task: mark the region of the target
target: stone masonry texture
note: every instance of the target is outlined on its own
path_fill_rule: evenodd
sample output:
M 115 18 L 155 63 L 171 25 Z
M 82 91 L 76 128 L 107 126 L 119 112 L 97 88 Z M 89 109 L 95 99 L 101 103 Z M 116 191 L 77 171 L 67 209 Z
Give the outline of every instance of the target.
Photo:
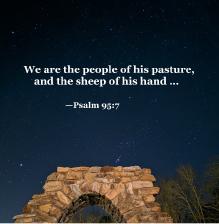
M 70 222 L 72 216 L 81 209 L 90 205 L 100 205 L 104 210 L 110 214 L 114 222 L 140 223 L 155 222 L 172 222 L 171 217 L 166 213 L 161 211 L 159 203 L 155 202 L 155 195 L 159 193 L 159 187 L 154 187 L 155 177 L 151 174 L 151 170 L 146 168 L 141 168 L 138 166 L 123 167 L 119 166 L 115 167 L 107 166 L 103 167 L 58 167 L 56 172 L 49 175 L 43 187 L 44 191 L 40 194 L 33 195 L 31 200 L 26 204 L 23 210 L 23 214 L 14 217 L 14 221 L 19 223 L 44 222 L 54 223 L 65 222 Z

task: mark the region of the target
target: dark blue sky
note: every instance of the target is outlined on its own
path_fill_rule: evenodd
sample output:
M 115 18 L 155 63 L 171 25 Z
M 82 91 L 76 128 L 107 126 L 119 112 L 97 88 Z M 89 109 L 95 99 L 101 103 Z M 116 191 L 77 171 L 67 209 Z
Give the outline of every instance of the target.
M 152 168 L 155 175 L 159 177 L 174 175 L 177 167 L 182 164 L 190 164 L 198 171 L 202 170 L 210 159 L 218 154 L 219 146 L 219 124 L 218 61 L 218 2 L 201 0 L 165 1 L 140 0 L 134 1 L 117 0 L 109 1 L 28 1 L 10 2 L 2 7 L 5 13 L 2 19 L 4 23 L 1 29 L 1 54 L 0 111 L 0 208 L 0 222 L 10 222 L 13 215 L 20 213 L 23 206 L 30 199 L 32 194 L 41 192 L 46 176 L 55 170 L 57 166 L 106 165 L 138 165 Z M 192 67 L 196 72 L 195 78 L 178 78 L 181 84 L 177 87 L 107 87 L 103 88 L 87 87 L 34 87 L 30 78 L 24 74 L 23 65 L 29 64 L 40 66 L 60 66 L 68 64 L 75 66 L 104 66 L 110 64 L 117 66 L 132 64 L 150 66 L 163 66 Z M 116 111 L 69 110 L 64 105 L 74 100 L 102 102 L 120 102 L 120 109 Z

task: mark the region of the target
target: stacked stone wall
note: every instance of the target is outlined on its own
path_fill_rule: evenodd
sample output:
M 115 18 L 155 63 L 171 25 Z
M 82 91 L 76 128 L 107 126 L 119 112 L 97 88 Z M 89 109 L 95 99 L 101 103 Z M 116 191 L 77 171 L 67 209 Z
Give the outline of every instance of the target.
M 104 167 L 76 167 L 72 168 L 66 167 L 58 167 L 56 172 L 53 173 L 48 176 L 45 184 L 43 187 L 44 191 L 42 194 L 34 195 L 24 208 L 22 214 L 14 217 L 15 222 L 69 222 L 72 216 L 81 209 L 89 205 L 99 205 L 111 215 L 114 222 L 172 222 L 171 217 L 166 213 L 162 212 L 159 204 L 155 200 L 155 195 L 159 193 L 159 187 L 154 187 L 155 178 L 151 173 L 151 169 L 141 168 L 139 166 L 123 167 L 114 167 L 106 166 Z

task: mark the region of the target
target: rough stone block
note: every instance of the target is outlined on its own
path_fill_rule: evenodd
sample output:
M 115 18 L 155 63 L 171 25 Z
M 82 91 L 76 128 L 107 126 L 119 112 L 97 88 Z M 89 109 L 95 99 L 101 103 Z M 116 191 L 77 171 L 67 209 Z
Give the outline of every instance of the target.
M 142 176 L 141 175 L 140 180 L 149 181 L 155 182 L 156 180 L 154 176 L 149 174 L 146 174 Z
M 17 215 L 13 217 L 14 220 L 17 219 L 29 218 L 33 218 L 37 215 L 35 214 L 20 214 L 22 215 Z
M 69 180 L 77 180 L 82 179 L 82 173 L 79 171 L 74 171 L 70 170 L 70 172 L 69 170 L 66 176 L 66 179 Z
M 121 177 L 134 177 L 135 176 L 134 172 L 127 172 L 121 171 L 123 172 L 116 172 L 115 171 L 114 176 Z
M 56 191 L 61 190 L 63 185 L 61 181 L 50 181 L 46 182 L 46 183 L 43 188 L 45 191 Z
M 139 190 L 140 194 L 145 195 L 155 195 L 159 193 L 160 189 L 159 187 L 144 187 L 146 188 L 142 188 Z
M 130 194 L 134 195 L 132 194 L 134 194 L 133 189 L 132 183 L 127 183 L 126 185 L 125 183 L 127 193 Z
M 62 212 L 61 209 L 58 208 L 54 206 L 50 209 L 50 214 L 58 219 L 62 216 Z
M 57 197 L 62 204 L 63 202 L 63 204 L 68 206 L 69 204 L 70 206 L 71 201 L 63 192 L 59 191 L 57 193 Z
M 120 183 L 122 184 L 117 184 L 114 189 L 113 189 L 106 194 L 105 196 L 110 200 L 114 199 L 115 197 L 119 195 L 119 194 L 125 190 L 125 188 L 124 184 Z
M 43 204 L 45 205 L 40 205 L 39 208 L 42 212 L 49 213 L 50 210 L 52 206 L 51 204 Z
M 151 174 L 151 169 L 145 168 L 142 169 L 142 170 L 144 174 Z
M 69 169 L 72 171 L 77 171 L 75 172 L 80 171 L 86 171 L 91 167 L 83 166 L 81 167 L 76 167 Z
M 82 195 L 82 193 L 80 187 L 76 184 L 73 184 L 69 185 L 69 186 L 72 192 L 75 196 L 76 197 L 80 197 L 78 196 Z
M 155 197 L 152 195 L 146 195 L 142 197 L 144 198 L 143 199 L 145 203 L 152 202 L 156 201 L 155 200 Z
M 125 172 L 132 172 L 136 171 L 141 170 L 141 167 L 139 166 L 131 166 L 129 167 L 124 167 L 123 170 Z
M 111 166 L 105 166 L 101 168 L 100 171 L 101 172 L 111 172 L 115 169 Z
M 118 167 L 114 167 L 114 171 L 116 171 L 120 172 L 124 169 L 123 168 L 122 166 L 116 166 Z
M 30 223 L 34 222 L 34 219 L 32 218 L 16 218 L 15 223 Z
M 47 179 L 49 181 L 57 180 L 57 174 L 58 173 L 54 172 L 48 176 Z
M 132 180 L 131 177 L 123 177 L 119 178 L 119 181 L 123 183 L 126 183 L 131 181 Z
M 71 169 L 68 167 L 58 167 L 57 170 L 57 172 L 65 173 L 69 171 Z
M 93 182 L 97 175 L 97 173 L 87 172 L 88 173 L 84 174 L 84 179 L 89 182 Z
M 111 189 L 111 184 L 107 184 L 105 183 L 101 185 L 100 194 L 103 195 L 107 194 Z
M 148 187 L 153 187 L 153 183 L 149 181 L 134 181 L 133 180 L 132 185 L 134 189 L 138 189 Z
M 88 172 L 92 173 L 96 173 L 100 172 L 101 168 L 102 167 L 93 166 L 95 167 L 90 167 L 88 170 Z
M 101 184 L 97 182 L 95 182 L 91 184 L 91 188 L 92 192 L 99 193 L 100 193 Z

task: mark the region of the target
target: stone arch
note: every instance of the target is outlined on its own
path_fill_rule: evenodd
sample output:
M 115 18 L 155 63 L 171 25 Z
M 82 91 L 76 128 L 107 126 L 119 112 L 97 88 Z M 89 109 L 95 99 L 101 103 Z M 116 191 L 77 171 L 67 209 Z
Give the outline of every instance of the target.
M 34 195 L 24 208 L 22 214 L 14 217 L 15 222 L 67 222 L 69 216 L 82 207 L 94 203 L 103 207 L 113 218 L 115 222 L 172 222 L 171 218 L 167 213 L 161 212 L 160 205 L 155 200 L 154 195 L 158 194 L 160 188 L 152 186 L 155 179 L 150 170 L 145 168 L 141 169 L 139 166 L 125 167 L 112 167 L 107 166 L 103 167 L 76 167 L 72 168 L 66 167 L 58 167 L 57 171 L 48 176 L 45 184 L 43 188 L 44 190 L 43 194 Z
M 99 194 L 91 193 L 87 194 L 85 194 L 80 196 L 77 200 L 75 200 L 67 211 L 67 212 L 63 214 L 59 221 L 63 223 L 69 222 L 74 214 L 78 212 L 81 209 L 85 208 L 86 206 L 93 205 L 97 205 L 103 208 L 107 213 L 111 215 L 113 222 L 118 223 L 124 222 L 123 217 L 120 212 L 118 208 L 116 208 L 114 204 L 108 199 L 104 196 Z

